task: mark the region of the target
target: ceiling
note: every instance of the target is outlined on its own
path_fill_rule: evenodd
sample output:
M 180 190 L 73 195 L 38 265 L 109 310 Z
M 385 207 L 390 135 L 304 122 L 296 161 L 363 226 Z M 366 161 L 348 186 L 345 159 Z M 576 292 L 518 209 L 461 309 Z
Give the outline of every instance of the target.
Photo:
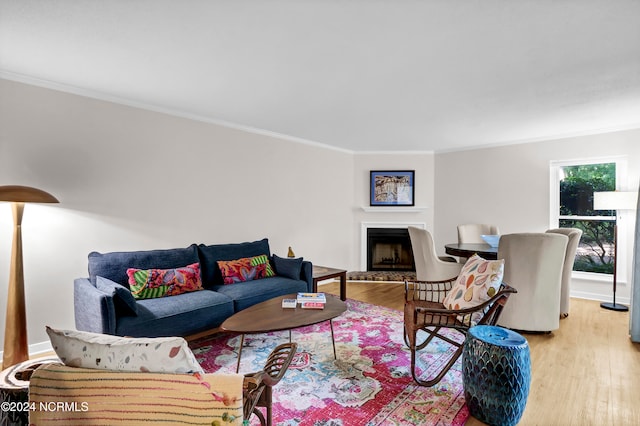
M 190 117 L 295 138 L 355 152 L 388 151 L 445 151 L 539 140 L 640 127 L 640 0 L 242 0 L 176 1 L 160 0 L 102 1 L 0 0 L 0 77 L 37 84 Z

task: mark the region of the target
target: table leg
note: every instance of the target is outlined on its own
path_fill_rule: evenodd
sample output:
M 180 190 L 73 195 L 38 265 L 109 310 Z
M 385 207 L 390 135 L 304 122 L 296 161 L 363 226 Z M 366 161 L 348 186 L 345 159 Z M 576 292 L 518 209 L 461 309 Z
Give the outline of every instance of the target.
M 237 374 L 239 371 L 239 370 L 241 359 L 242 350 L 244 345 L 244 341 L 245 335 L 243 334 L 241 334 L 241 339 L 239 348 L 238 352 L 238 356 L 236 372 Z
M 345 272 L 340 275 L 340 297 L 342 301 L 346 301 L 346 272 Z
M 334 359 L 338 360 L 337 359 L 337 355 L 336 350 L 334 332 L 332 319 L 329 320 L 330 324 L 331 332 L 333 348 L 334 355 Z

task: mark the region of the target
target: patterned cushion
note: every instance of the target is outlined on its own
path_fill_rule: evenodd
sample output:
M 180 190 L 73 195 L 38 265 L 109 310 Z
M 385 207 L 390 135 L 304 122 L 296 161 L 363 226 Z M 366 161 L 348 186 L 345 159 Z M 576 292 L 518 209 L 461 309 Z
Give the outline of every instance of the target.
M 131 268 L 127 269 L 128 281 L 133 296 L 137 299 L 144 299 L 170 296 L 203 289 L 201 280 L 199 263 L 195 263 L 184 267 L 168 269 L 141 269 Z
M 40 409 L 34 409 L 28 413 L 28 425 L 73 426 L 107 425 L 114 426 L 147 425 L 200 425 L 243 426 L 243 375 L 217 372 L 213 374 L 182 374 L 150 373 L 92 370 L 55 364 L 45 364 L 35 370 L 29 381 L 29 403 Z M 53 409 L 42 409 L 43 405 Z
M 138 372 L 179 373 L 204 373 L 188 346 L 186 340 L 180 337 L 146 338 L 129 338 L 88 332 L 65 330 L 58 330 L 46 327 L 53 348 L 60 360 L 67 366 L 95 369 Z
M 453 287 L 447 294 L 443 301 L 446 308 L 451 309 L 459 309 L 470 308 L 479 305 L 488 300 L 496 294 L 502 282 L 504 271 L 504 259 L 496 260 L 486 260 L 475 254 L 469 258 L 463 267 Z
M 260 255 L 258 256 L 250 257 L 227 261 L 218 261 L 217 263 L 222 273 L 223 280 L 224 284 L 231 284 L 239 282 L 255 280 L 274 276 L 275 274 L 271 266 L 267 255 Z

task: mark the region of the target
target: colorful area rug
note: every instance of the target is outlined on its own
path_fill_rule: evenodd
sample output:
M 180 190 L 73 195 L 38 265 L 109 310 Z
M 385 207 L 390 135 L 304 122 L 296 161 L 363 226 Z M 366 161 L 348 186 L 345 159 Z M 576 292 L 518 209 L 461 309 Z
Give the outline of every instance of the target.
M 352 271 L 347 273 L 347 280 L 354 281 L 384 281 L 403 282 L 407 280 L 411 281 L 416 279 L 416 273 L 411 271 Z
M 338 360 L 334 359 L 329 322 L 293 330 L 293 341 L 298 342 L 298 351 L 284 379 L 274 387 L 273 419 L 275 425 L 293 426 L 298 425 L 333 426 L 350 425 L 463 425 L 469 416 L 464 400 L 460 359 L 438 385 L 428 388 L 415 385 L 410 373 L 410 354 L 403 341 L 403 312 L 393 310 L 348 299 L 348 311 L 333 321 Z M 223 334 L 190 343 L 191 347 L 204 370 L 208 372 L 222 371 L 235 372 L 239 335 Z M 279 344 L 288 341 L 288 331 L 246 336 L 240 368 L 241 373 L 260 371 L 269 352 Z M 431 375 L 431 370 L 446 361 L 451 352 L 451 346 L 438 340 L 423 350 L 418 362 L 425 377 Z

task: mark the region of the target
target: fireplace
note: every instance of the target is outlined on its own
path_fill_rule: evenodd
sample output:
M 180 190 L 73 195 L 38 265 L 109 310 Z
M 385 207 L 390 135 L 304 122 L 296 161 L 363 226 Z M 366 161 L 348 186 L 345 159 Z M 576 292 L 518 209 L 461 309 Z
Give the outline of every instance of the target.
M 366 228 L 367 238 L 367 271 L 415 271 L 415 267 L 408 229 L 404 228 Z

